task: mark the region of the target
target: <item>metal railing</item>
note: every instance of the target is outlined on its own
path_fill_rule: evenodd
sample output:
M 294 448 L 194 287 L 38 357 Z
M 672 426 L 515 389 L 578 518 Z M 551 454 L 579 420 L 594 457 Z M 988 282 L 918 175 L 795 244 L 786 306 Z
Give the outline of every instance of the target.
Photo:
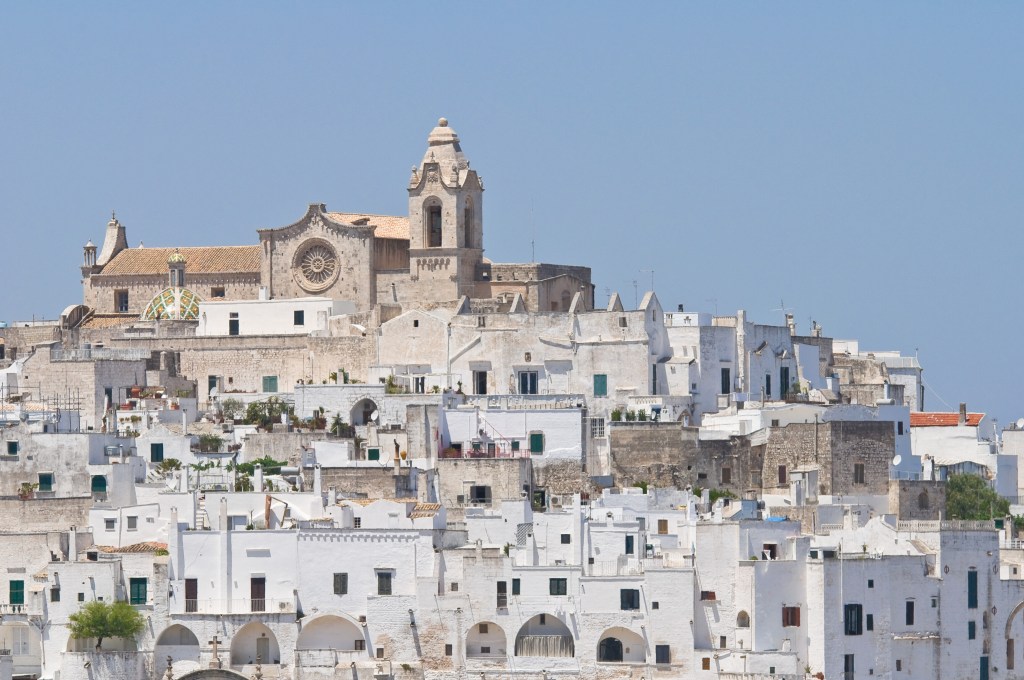
M 291 599 L 247 598 L 230 600 L 212 599 L 207 600 L 195 599 L 185 599 L 183 603 L 183 613 L 217 614 L 274 613 L 294 613 L 296 609 L 295 601 Z

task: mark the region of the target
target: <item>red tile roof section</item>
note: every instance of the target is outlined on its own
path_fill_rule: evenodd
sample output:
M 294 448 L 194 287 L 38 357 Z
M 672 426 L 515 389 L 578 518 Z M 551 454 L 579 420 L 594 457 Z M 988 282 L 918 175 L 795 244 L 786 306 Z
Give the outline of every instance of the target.
M 956 412 L 912 412 L 910 415 L 910 423 L 911 427 L 946 427 L 957 426 L 959 423 L 959 414 Z M 977 427 L 986 414 L 983 413 L 967 413 L 967 425 Z

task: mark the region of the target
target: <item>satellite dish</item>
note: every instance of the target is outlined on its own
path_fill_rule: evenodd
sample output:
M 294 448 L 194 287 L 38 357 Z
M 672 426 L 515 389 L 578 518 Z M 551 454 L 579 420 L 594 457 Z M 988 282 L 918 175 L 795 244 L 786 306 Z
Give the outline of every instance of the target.
M 370 419 L 371 421 L 376 423 L 379 417 L 379 412 L 375 409 L 370 415 Z
M 902 460 L 902 456 L 897 454 L 893 459 L 892 461 L 892 465 L 894 466 L 898 466 L 901 464 Z
M 1016 425 L 1017 429 L 1024 429 L 1024 418 L 1021 418 L 1016 421 Z

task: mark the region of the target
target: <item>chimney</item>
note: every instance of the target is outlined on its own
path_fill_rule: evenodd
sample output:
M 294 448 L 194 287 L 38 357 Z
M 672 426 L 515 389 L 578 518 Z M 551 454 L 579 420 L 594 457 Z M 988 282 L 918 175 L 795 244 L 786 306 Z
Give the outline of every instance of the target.
M 791 313 L 785 313 L 786 324 L 789 330 L 791 336 L 796 334 L 796 325 L 794 319 L 794 315 Z
M 959 412 L 958 425 L 962 426 L 967 424 L 967 407 L 965 402 L 961 402 L 959 406 Z
M 256 464 L 254 468 L 253 483 L 253 490 L 257 492 L 263 492 L 263 470 L 262 465 Z
M 72 562 L 77 561 L 77 530 L 75 526 L 71 526 L 69 529 L 69 534 L 68 538 L 69 542 L 68 555 L 68 561 Z
M 313 492 L 318 496 L 322 495 L 322 472 L 321 465 L 318 464 L 314 466 L 313 487 Z

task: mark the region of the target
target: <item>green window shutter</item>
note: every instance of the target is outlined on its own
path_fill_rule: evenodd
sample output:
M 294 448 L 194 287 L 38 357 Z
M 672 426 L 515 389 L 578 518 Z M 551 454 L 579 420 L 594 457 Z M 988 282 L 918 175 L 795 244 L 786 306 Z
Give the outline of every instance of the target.
M 530 453 L 540 454 L 544 452 L 544 437 L 543 433 L 532 433 L 529 435 L 530 449 Z
M 7 441 L 7 455 L 17 455 L 19 451 L 18 441 Z
M 23 605 L 25 601 L 24 580 L 11 580 L 9 583 L 9 603 L 13 605 Z
M 278 392 L 278 378 L 275 374 L 274 376 L 263 376 L 262 383 L 262 391 L 266 393 L 267 392 Z
M 105 493 L 107 489 L 107 484 L 105 476 L 101 475 L 96 475 L 92 477 L 91 484 L 91 493 Z
M 512 440 L 511 445 L 511 450 L 514 451 L 519 451 L 520 449 L 520 441 L 518 440 Z
M 607 374 L 596 374 L 593 376 L 594 396 L 597 397 L 607 396 Z
M 372 447 L 367 449 L 368 460 L 376 461 L 380 460 L 380 448 Z
M 163 443 L 151 443 L 151 462 L 156 463 L 162 462 L 165 459 L 163 458 L 164 452 L 164 447 Z
M 521 582 L 519 578 L 513 578 L 512 581 L 512 595 L 520 595 L 521 586 Z
M 53 491 L 53 473 L 39 473 L 38 478 L 38 483 L 39 485 L 38 490 L 44 492 L 49 492 Z
M 348 573 L 334 573 L 334 594 L 343 595 L 348 593 Z
M 146 604 L 147 598 L 147 578 L 130 578 L 130 604 L 135 605 L 142 605 Z

